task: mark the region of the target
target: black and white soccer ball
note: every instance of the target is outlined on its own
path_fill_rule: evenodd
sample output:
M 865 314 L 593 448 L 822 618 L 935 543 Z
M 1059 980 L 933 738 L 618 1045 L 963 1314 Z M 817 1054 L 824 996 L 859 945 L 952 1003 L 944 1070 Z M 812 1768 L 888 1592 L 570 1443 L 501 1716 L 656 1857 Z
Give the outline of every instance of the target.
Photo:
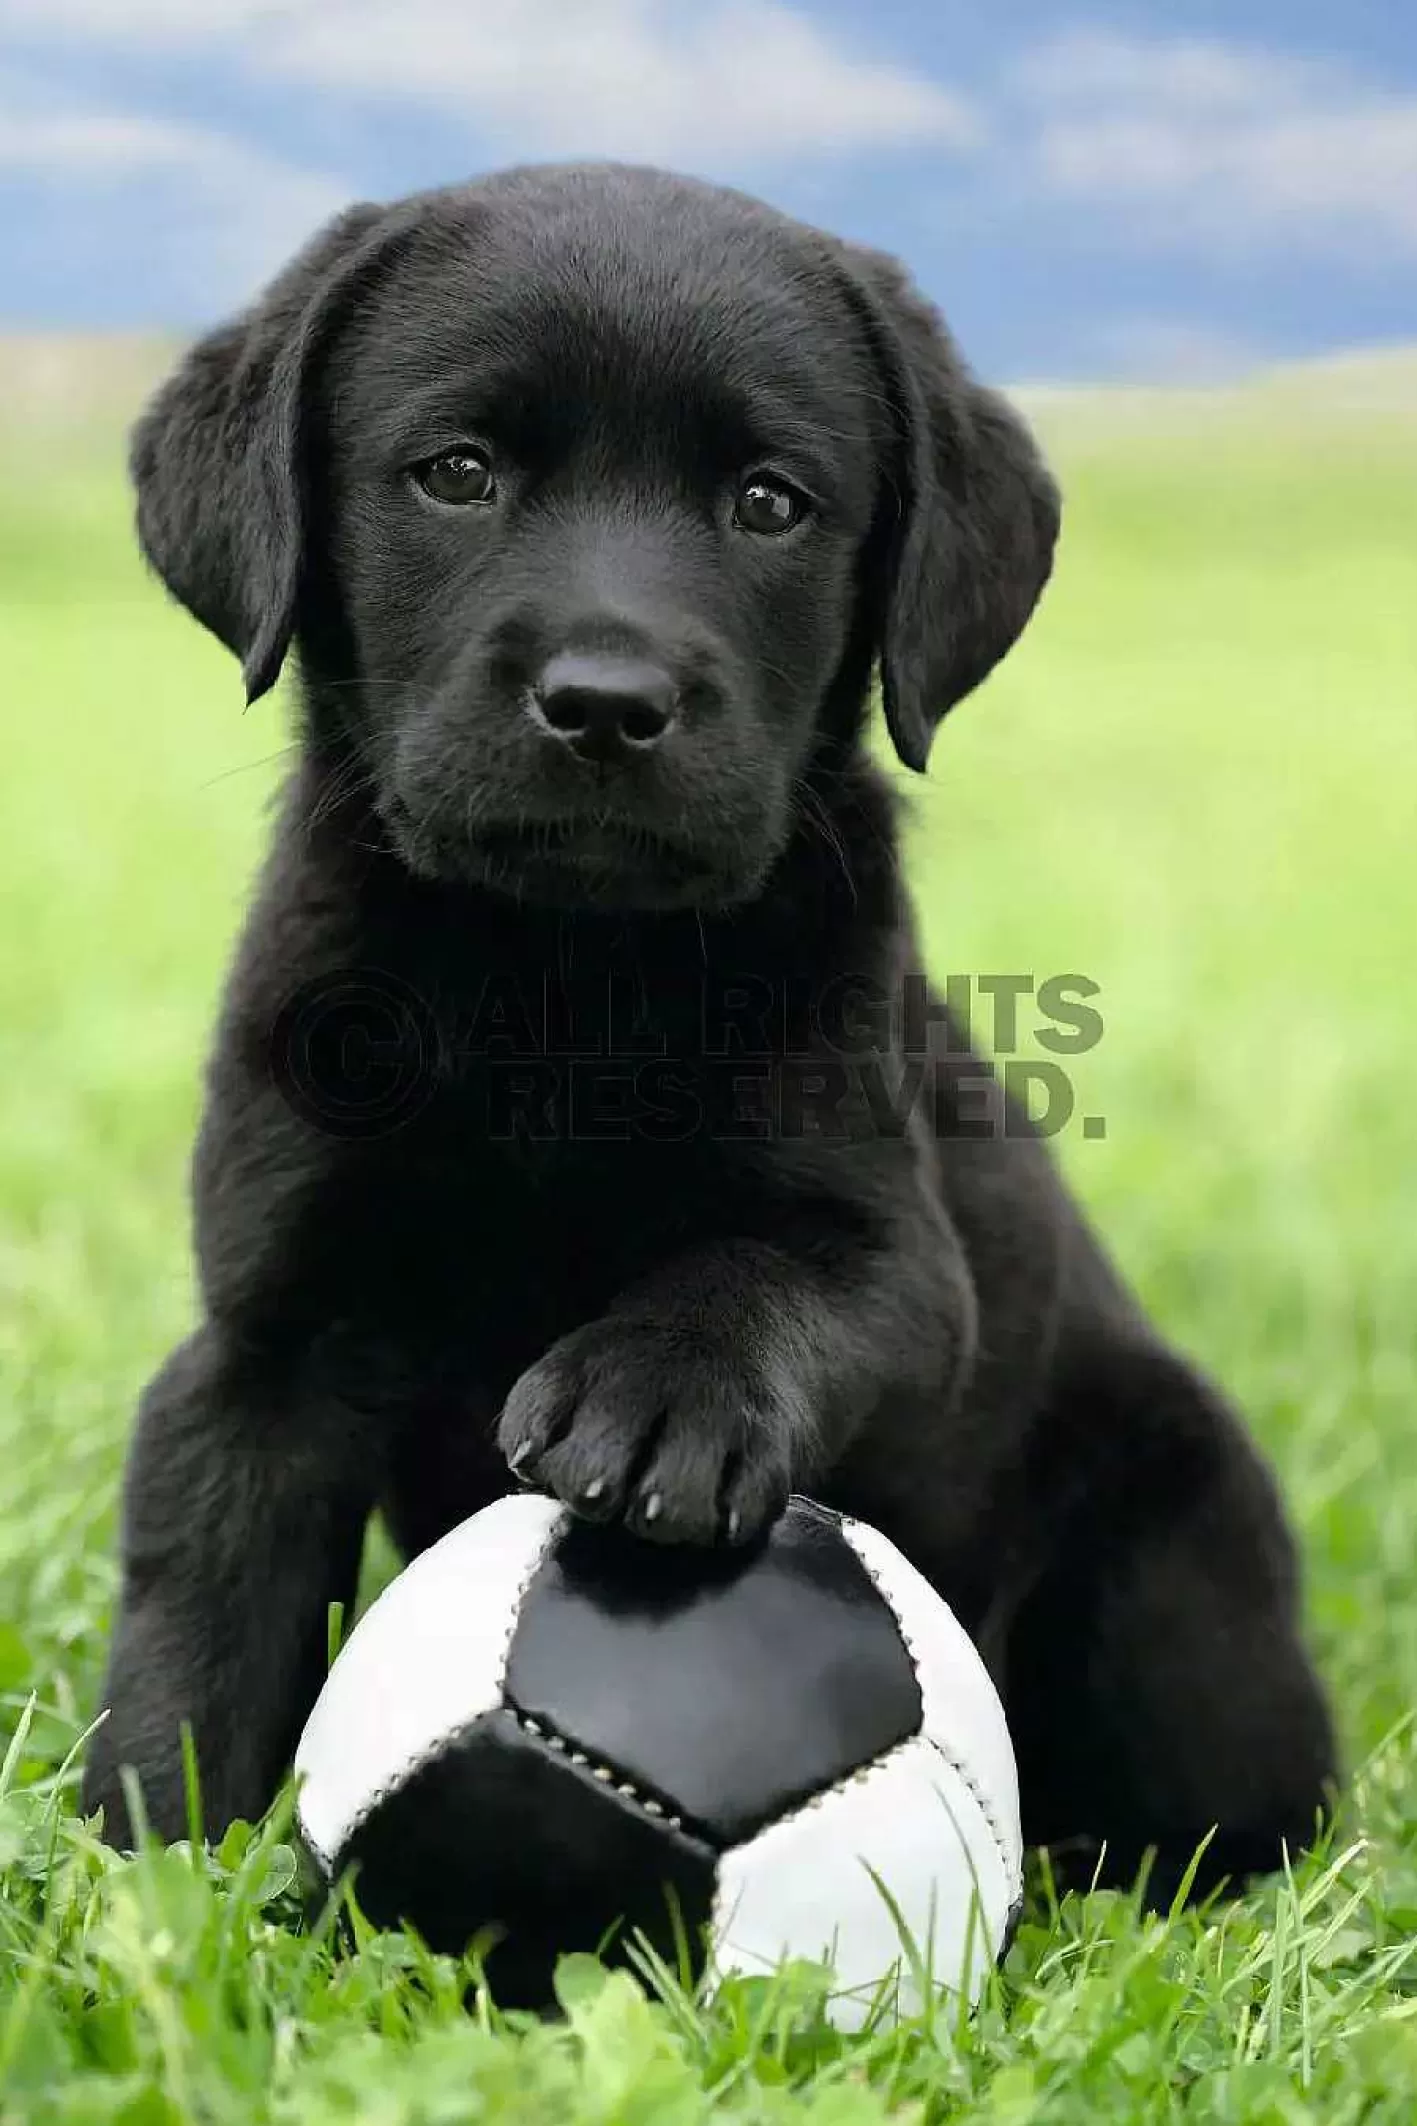
M 356 1898 L 375 1923 L 410 1922 L 434 1948 L 456 1954 L 493 1929 L 487 1979 L 503 2004 L 549 2005 L 556 1956 L 575 1949 L 617 1954 L 639 1932 L 675 1965 L 686 1943 L 700 1970 L 766 1972 L 786 1955 L 831 1961 L 842 1990 L 834 2012 L 849 2022 L 882 1993 L 896 2008 L 916 2005 L 919 1975 L 973 1998 L 1006 1940 L 1020 1895 L 1021 1848 L 1015 1763 L 1001 1705 L 975 1649 L 940 1597 L 877 1530 L 797 1498 L 762 1546 L 747 1554 L 663 1549 L 577 1520 L 554 1501 L 524 1493 L 500 1500 L 417 1558 L 364 1615 L 336 1660 L 296 1753 L 300 1834 L 327 1879 L 356 1866 Z

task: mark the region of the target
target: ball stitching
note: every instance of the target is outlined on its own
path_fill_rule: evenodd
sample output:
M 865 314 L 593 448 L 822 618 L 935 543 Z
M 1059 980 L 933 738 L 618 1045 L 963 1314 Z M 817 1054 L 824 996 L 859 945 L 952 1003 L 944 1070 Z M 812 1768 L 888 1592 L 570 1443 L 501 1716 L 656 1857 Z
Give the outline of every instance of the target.
M 456 1736 L 465 1731 L 465 1726 L 441 1735 L 401 1768 L 396 1777 L 385 1781 L 370 1793 L 345 1830 L 342 1844 L 347 1846 L 380 1805 L 399 1787 L 433 1762 Z M 569 1516 L 564 1508 L 557 1513 L 519 1583 L 509 1610 L 510 1619 L 500 1661 L 496 1688 L 504 1706 L 506 1676 L 512 1644 L 522 1603 L 532 1582 L 542 1567 L 553 1545 L 563 1532 Z M 307 1838 L 307 1842 L 329 1874 L 332 1864 Z
M 504 1708 L 524 1732 L 551 1750 L 565 1755 L 574 1768 L 586 1771 L 594 1780 L 613 1789 L 618 1796 L 631 1802 L 644 1814 L 672 1831 L 685 1831 L 684 1817 L 678 1813 L 673 1813 L 654 1797 L 643 1793 L 625 1775 L 622 1769 L 600 1762 L 593 1762 L 586 1753 L 570 1746 L 568 1739 L 549 1726 L 543 1717 L 533 1717 L 522 1712 L 514 1705 L 504 1701 Z M 687 1835 L 699 1836 L 708 1844 L 707 1836 L 690 1824 Z
M 317 1842 L 309 1832 L 302 1813 L 297 1802 L 296 1819 L 296 1829 L 304 1845 L 326 1877 L 333 1876 L 333 1856 L 327 1853 L 321 1844 Z
M 569 1519 L 568 1510 L 562 1507 L 554 1517 L 517 1587 L 513 1601 L 509 1604 L 509 1622 L 502 1650 L 497 1679 L 498 1696 L 505 1701 L 507 1671 L 522 1606 L 531 1584 L 541 1571 L 552 1548 L 564 1532 Z
M 948 1748 L 923 1727 L 923 1695 L 922 1691 L 922 1725 L 919 1733 L 963 1783 L 978 1807 L 995 1844 L 1010 1896 L 1017 1896 L 1021 1883 L 1021 1869 L 1013 1861 L 1010 1844 L 1005 1838 L 993 1804 L 973 1770 L 962 1757 Z M 905 1622 L 898 1613 L 870 1559 L 852 1544 L 852 1548 L 891 1615 L 914 1668 L 918 1686 L 923 1664 L 916 1644 Z M 847 1530 L 852 1523 L 845 1516 L 842 1523 L 844 1540 L 850 1540 Z
M 1005 1948 L 1011 1939 L 1022 1897 L 1021 1874 L 1014 1868 L 993 1816 L 966 1768 L 922 1729 L 917 1735 L 908 1736 L 764 1826 L 754 1837 L 763 1838 L 823 1805 L 849 1784 L 865 1784 L 919 1739 L 926 1741 L 958 1776 L 976 1803 L 995 1847 L 1011 1903 L 1006 1927 Z M 715 1891 L 710 1910 L 709 1931 L 714 1938 L 722 1932 L 725 1885 L 716 1874 Z
M 1010 1898 L 1020 1895 L 1022 1879 L 1021 1869 L 1014 1864 L 1010 1849 L 1003 1836 L 990 1801 L 966 1762 L 950 1750 L 933 1735 L 921 1729 L 921 1737 L 956 1775 L 974 1800 L 996 1847 Z

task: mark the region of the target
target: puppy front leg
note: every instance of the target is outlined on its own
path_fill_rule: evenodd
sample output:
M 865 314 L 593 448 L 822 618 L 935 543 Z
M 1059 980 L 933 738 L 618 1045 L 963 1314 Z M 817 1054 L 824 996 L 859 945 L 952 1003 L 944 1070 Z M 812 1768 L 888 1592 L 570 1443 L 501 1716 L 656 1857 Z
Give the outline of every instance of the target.
M 514 1387 L 501 1416 L 498 1440 L 515 1475 L 549 1490 L 587 1518 L 621 1519 L 639 1534 L 668 1543 L 748 1542 L 782 1511 L 789 1491 L 811 1484 L 830 1468 L 889 1384 L 904 1384 L 941 1399 L 952 1397 L 972 1358 L 976 1325 L 973 1292 L 957 1238 L 934 1207 L 921 1206 L 922 1233 L 911 1223 L 872 1242 L 822 1224 L 794 1232 L 788 1219 L 774 1241 L 727 1241 L 690 1252 L 626 1291 L 604 1316 L 562 1338 Z
M 184 1720 L 194 1735 L 207 1831 L 216 1836 L 236 1817 L 255 1819 L 269 1804 L 324 1675 L 328 1603 L 353 1599 L 363 1530 L 375 1476 L 361 1468 L 349 1416 L 303 1402 L 280 1367 L 235 1347 L 209 1326 L 176 1350 L 142 1397 L 125 1483 L 122 1588 L 103 1700 L 108 1715 L 90 1747 L 83 1791 L 85 1813 L 102 1807 L 109 1842 L 129 1844 L 133 1833 L 119 1775 L 126 1765 L 137 1774 L 149 1823 L 167 1841 L 188 1829 L 180 1738 Z

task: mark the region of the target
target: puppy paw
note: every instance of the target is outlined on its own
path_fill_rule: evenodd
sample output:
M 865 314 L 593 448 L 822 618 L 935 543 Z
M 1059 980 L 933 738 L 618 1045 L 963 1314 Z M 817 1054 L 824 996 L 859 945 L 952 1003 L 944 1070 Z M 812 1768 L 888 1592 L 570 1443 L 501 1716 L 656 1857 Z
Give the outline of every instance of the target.
M 608 1317 L 562 1339 L 514 1385 L 499 1422 L 499 1444 L 517 1480 L 549 1491 L 586 1518 L 621 1521 L 634 1532 L 659 1543 L 748 1543 L 783 1512 L 809 1421 L 786 1376 L 684 1329 Z

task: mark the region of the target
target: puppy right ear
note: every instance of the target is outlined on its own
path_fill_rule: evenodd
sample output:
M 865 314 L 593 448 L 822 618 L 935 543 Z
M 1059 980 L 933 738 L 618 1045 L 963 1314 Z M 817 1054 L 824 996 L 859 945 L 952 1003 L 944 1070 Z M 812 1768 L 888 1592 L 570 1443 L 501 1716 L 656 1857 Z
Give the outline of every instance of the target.
M 847 290 L 867 329 L 896 431 L 894 462 L 887 470 L 890 530 L 878 620 L 882 696 L 887 726 L 901 760 L 923 771 L 935 730 L 945 713 L 983 681 L 1025 627 L 1049 577 L 1060 520 L 1059 491 L 1022 419 L 1000 396 L 977 383 L 964 365 L 946 327 L 893 258 L 846 245 Z
M 362 203 L 348 209 L 309 243 L 246 313 L 196 343 L 150 404 L 134 429 L 129 464 L 137 492 L 137 528 L 144 553 L 171 593 L 241 660 L 249 704 L 269 689 L 278 676 L 295 626 L 303 547 L 302 413 L 311 359 L 366 261 L 384 250 L 379 231 L 390 210 Z

